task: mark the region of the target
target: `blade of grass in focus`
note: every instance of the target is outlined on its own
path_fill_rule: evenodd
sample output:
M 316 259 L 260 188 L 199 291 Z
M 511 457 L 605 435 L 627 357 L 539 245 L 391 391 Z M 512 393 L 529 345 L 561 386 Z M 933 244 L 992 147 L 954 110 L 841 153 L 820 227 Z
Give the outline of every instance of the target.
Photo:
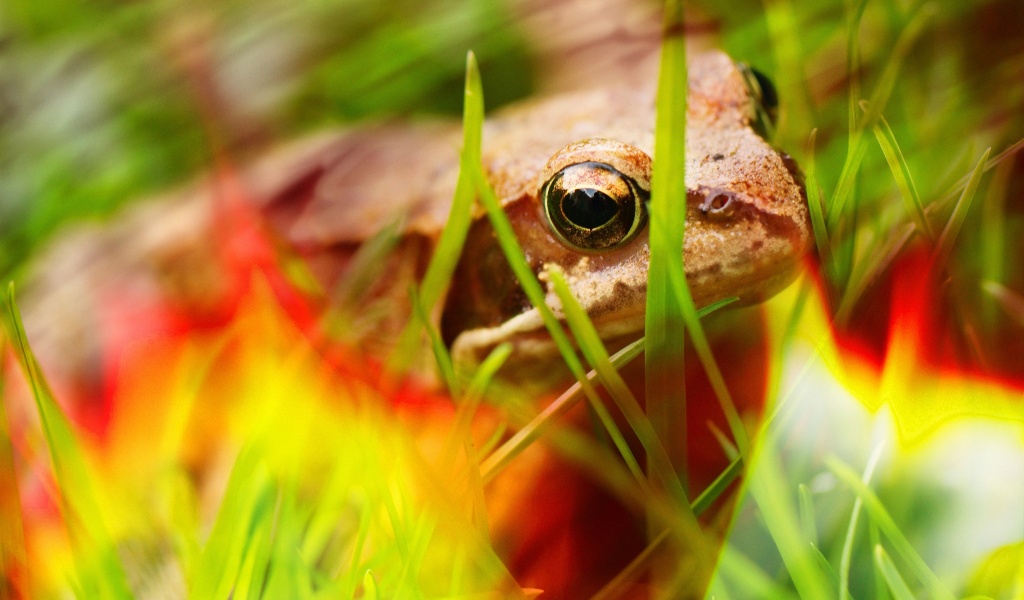
M 484 116 L 484 108 L 479 70 L 474 54 L 471 50 L 467 55 L 464 92 L 463 127 L 463 143 L 460 159 L 460 168 L 449 216 L 420 286 L 419 296 L 425 313 L 429 315 L 444 293 L 454 272 L 472 220 L 472 209 L 476 194 L 474 183 L 470 174 L 475 165 L 479 165 L 481 160 L 481 145 Z M 403 331 L 391 360 L 391 369 L 398 371 L 406 370 L 418 348 L 420 325 L 414 318 Z
M 539 313 L 547 330 L 569 369 L 581 386 L 594 412 L 624 459 L 633 471 L 639 475 L 639 463 L 633 455 L 624 437 L 594 389 L 565 331 L 545 302 L 545 294 L 531 268 L 508 219 L 501 207 L 499 200 L 486 180 L 481 162 L 464 164 L 475 184 L 476 191 L 493 228 L 499 244 L 513 272 L 531 303 Z M 466 112 L 475 118 L 481 118 L 483 114 L 483 99 L 479 73 L 467 76 L 467 84 L 473 86 L 472 94 L 467 94 L 467 101 L 478 103 L 479 107 Z M 478 69 L 476 63 L 468 60 L 467 67 L 472 70 Z
M 581 384 L 578 382 L 570 387 L 523 428 L 514 435 L 485 460 L 481 467 L 482 477 L 485 482 L 497 475 L 516 456 L 521 452 L 549 426 L 563 415 L 583 397 L 584 392 Z M 640 338 L 620 350 L 609 358 L 613 368 L 620 369 L 644 352 L 645 338 Z M 731 303 L 735 299 L 727 299 L 708 306 L 698 311 L 701 318 Z M 597 377 L 596 371 L 590 371 L 586 376 L 591 381 Z
M 16 356 L 33 394 L 50 455 L 65 523 L 75 551 L 75 569 L 79 592 L 83 597 L 94 598 L 127 599 L 132 597 L 123 568 L 117 555 L 115 544 L 108 532 L 95 485 L 95 475 L 69 421 L 62 412 L 46 382 L 30 348 L 14 295 L 14 286 L 12 282 L 8 287 L 5 325 L 10 339 L 14 341 Z
M 685 433 L 685 372 L 683 368 L 684 344 L 684 308 L 671 289 L 670 276 L 671 271 L 684 272 L 683 258 L 686 200 L 685 161 L 687 72 L 682 3 L 678 0 L 667 2 L 664 9 L 663 35 L 656 105 L 654 160 L 651 187 L 649 238 L 650 244 L 645 321 L 646 411 L 657 435 L 665 448 L 671 435 L 677 438 Z M 672 456 L 673 463 L 685 488 L 687 480 L 686 472 L 685 439 L 673 445 L 680 449 L 681 456 Z M 672 414 L 684 415 L 677 419 Z
M 571 291 L 561 271 L 556 268 L 549 268 L 547 274 L 562 305 L 566 320 L 584 356 L 596 372 L 602 384 L 617 404 L 640 441 L 651 463 L 649 469 L 660 479 L 661 483 L 681 506 L 688 506 L 684 488 L 673 468 L 670 458 L 639 403 L 615 368 L 611 365 L 610 358 L 596 329 Z

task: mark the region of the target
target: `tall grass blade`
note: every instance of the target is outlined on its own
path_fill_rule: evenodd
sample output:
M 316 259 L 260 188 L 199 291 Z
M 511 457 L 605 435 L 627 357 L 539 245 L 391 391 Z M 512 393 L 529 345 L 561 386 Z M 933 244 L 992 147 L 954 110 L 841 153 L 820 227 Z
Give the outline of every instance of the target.
M 802 531 L 805 538 L 813 544 L 817 544 L 818 536 L 815 521 L 815 515 L 813 499 L 810 490 L 806 484 L 801 483 L 798 487 L 799 515 Z
M 741 454 L 746 454 L 749 446 L 747 435 L 741 418 L 715 359 L 699 319 L 699 314 L 696 308 L 683 272 L 671 269 L 668 274 L 673 293 L 682 310 L 682 317 L 699 359 L 712 385 L 713 390 L 726 418 L 737 447 Z
M 566 364 L 580 385 L 594 412 L 629 466 L 639 467 L 626 440 L 596 393 L 568 336 L 546 302 L 545 293 L 530 266 L 507 217 L 501 207 L 500 202 L 484 176 L 481 163 L 468 165 L 482 204 L 493 228 L 498 242 L 513 272 L 530 302 L 539 313 L 548 332 Z M 470 79 L 479 87 L 479 76 Z M 482 96 L 481 90 L 476 96 Z
M 622 378 L 611 364 L 609 356 L 596 329 L 571 291 L 561 271 L 552 267 L 547 274 L 562 305 L 566 320 L 584 356 L 597 373 L 602 384 L 616 403 L 637 436 L 652 463 L 650 468 L 677 502 L 684 506 L 688 506 L 684 488 L 675 472 L 670 458 L 639 403 Z
M 874 546 L 874 562 L 876 569 L 881 575 L 887 584 L 890 591 L 896 600 L 914 600 L 915 596 L 911 591 L 903 579 L 898 570 L 881 545 Z
M 1013 163 L 1003 163 L 994 173 L 987 190 L 982 207 L 980 230 L 985 233 L 981 237 L 977 263 L 982 271 L 981 281 L 997 283 L 1004 280 L 1006 273 L 1006 257 L 1008 253 L 1006 244 L 1007 230 L 1006 206 L 1013 170 Z M 981 308 L 984 322 L 991 330 L 997 323 L 993 302 L 984 302 Z
M 736 458 L 729 465 L 709 486 L 698 495 L 691 505 L 694 514 L 699 516 L 705 512 L 728 488 L 739 476 L 743 471 L 744 462 L 742 458 Z
M 470 173 L 481 160 L 481 143 L 484 118 L 484 109 L 479 70 L 474 53 L 470 51 L 467 55 L 467 61 L 464 91 L 463 124 L 463 145 L 460 157 L 460 169 L 449 216 L 420 286 L 419 293 L 425 313 L 429 315 L 443 295 L 455 269 L 472 220 L 473 206 L 476 195 L 474 183 Z M 417 350 L 419 338 L 419 325 L 415 319 L 403 330 L 391 362 L 391 369 L 401 371 L 407 368 Z
M 827 285 L 825 287 L 827 294 L 831 295 L 831 286 L 838 284 L 822 202 L 822 193 L 817 178 L 816 172 L 815 149 L 817 133 L 817 128 L 811 132 L 809 137 L 805 178 L 808 206 L 816 248 L 819 256 Z M 831 297 L 828 304 L 832 305 Z
M 851 488 L 862 501 L 873 522 L 877 524 L 882 533 L 891 542 L 896 553 L 910 566 L 918 580 L 925 584 L 928 591 L 928 597 L 938 600 L 951 600 L 955 597 L 948 591 L 917 553 L 873 491 L 865 485 L 852 469 L 833 456 L 826 459 L 827 467 L 847 486 Z
M 578 382 L 571 386 L 529 423 L 514 435 L 486 459 L 481 466 L 482 481 L 487 482 L 499 473 L 516 456 L 539 436 L 543 431 L 575 405 L 584 395 L 582 384 Z M 620 369 L 644 352 L 645 338 L 640 338 L 615 353 L 610 360 L 614 368 Z M 700 310 L 699 315 L 703 317 L 735 301 L 734 297 L 714 303 Z M 585 376 L 591 381 L 597 377 L 597 371 L 591 371 Z
M 874 126 L 876 120 L 886 106 L 899 77 L 903 62 L 919 36 L 928 20 L 935 12 L 935 6 L 929 3 L 918 9 L 904 28 L 896 42 L 875 88 L 868 102 L 869 109 L 852 135 L 847 156 L 835 191 L 829 202 L 828 219 L 829 228 L 834 230 L 838 225 L 857 173 L 866 150 L 863 133 L 866 128 Z M 856 106 L 851 106 L 851 113 L 856 110 Z
M 779 455 L 774 437 L 769 432 L 761 437 L 757 455 L 748 478 L 748 488 L 763 515 L 766 526 L 779 551 L 791 579 L 801 597 L 825 600 L 836 596 L 825 574 L 821 571 L 813 548 L 804 537 L 790 497 L 789 485 L 779 462 Z
M 273 494 L 266 471 L 259 463 L 258 455 L 254 448 L 249 448 L 241 453 L 235 461 L 221 505 L 189 587 L 196 598 L 227 598 L 236 587 L 243 584 L 247 559 L 251 561 L 257 559 L 252 553 L 265 542 L 255 539 L 261 527 L 272 528 L 271 524 L 263 520 L 267 513 L 268 507 L 273 505 Z
M 923 204 L 918 193 L 908 166 L 896 139 L 888 123 L 883 116 L 879 114 L 878 121 L 873 127 L 873 131 L 886 159 L 905 204 L 908 213 L 913 217 L 918 228 L 929 243 L 934 243 L 935 235 L 926 216 Z M 866 103 L 861 103 L 861 107 L 866 113 L 868 109 Z
M 964 222 L 973 200 L 987 161 L 992 148 L 987 148 L 972 173 L 968 182 L 956 204 L 950 217 L 936 244 L 932 259 L 934 269 L 938 272 L 944 268 Z
M 14 297 L 14 285 L 9 283 L 7 297 L 7 316 L 4 320 L 17 357 L 34 397 L 51 459 L 65 523 L 75 551 L 75 568 L 81 597 L 115 599 L 132 597 L 123 568 L 118 558 L 114 541 L 109 534 L 102 513 L 94 478 L 83 449 L 76 438 L 72 426 L 60 409 L 29 346 L 19 310 Z
M 663 446 L 668 447 L 670 428 L 679 436 L 687 430 L 683 423 L 670 424 L 672 414 L 685 415 L 686 383 L 683 370 L 684 328 L 683 308 L 680 299 L 674 296 L 670 278 L 673 271 L 683 273 L 683 241 L 686 224 L 686 91 L 687 87 L 686 46 L 683 34 L 683 3 L 677 0 L 666 3 L 662 47 L 662 62 L 658 75 L 654 130 L 654 170 L 651 177 L 650 218 L 649 232 L 650 256 L 647 272 L 647 302 L 645 319 L 646 407 L 648 418 Z M 673 457 L 675 470 L 684 474 L 680 478 L 686 486 L 686 440 L 677 438 L 676 443 L 682 456 Z
M 860 511 L 863 501 L 858 497 L 854 503 L 847 529 L 846 537 L 843 544 L 840 562 L 839 582 L 840 600 L 848 600 L 852 598 L 849 591 L 849 577 L 854 543 Z M 879 445 L 872 453 L 861 479 L 864 485 L 868 485 L 880 458 L 883 446 Z
M 432 324 L 426 308 L 423 303 L 422 299 L 417 292 L 415 286 L 411 286 L 409 292 L 414 314 L 414 321 L 418 322 L 420 326 L 427 331 L 428 336 L 438 369 L 452 397 L 456 398 L 461 396 L 460 386 L 451 357 L 442 339 L 439 331 Z

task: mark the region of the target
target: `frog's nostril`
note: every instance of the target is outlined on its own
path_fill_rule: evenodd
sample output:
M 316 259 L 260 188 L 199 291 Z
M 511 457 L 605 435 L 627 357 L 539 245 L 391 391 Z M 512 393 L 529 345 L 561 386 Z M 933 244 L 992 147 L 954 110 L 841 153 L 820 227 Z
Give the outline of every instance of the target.
M 710 206 L 710 210 L 715 211 L 719 211 L 725 208 L 728 204 L 732 202 L 732 197 L 725 194 L 717 194 L 711 201 Z
M 713 189 L 705 190 L 704 201 L 700 203 L 699 208 L 703 214 L 710 215 L 724 215 L 729 213 L 736 195 L 728 190 Z

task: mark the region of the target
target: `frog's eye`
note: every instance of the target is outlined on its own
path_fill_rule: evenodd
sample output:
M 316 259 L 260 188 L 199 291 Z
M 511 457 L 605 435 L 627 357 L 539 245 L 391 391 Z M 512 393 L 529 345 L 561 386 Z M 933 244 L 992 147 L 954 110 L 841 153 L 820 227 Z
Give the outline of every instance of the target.
M 558 238 L 573 248 L 587 250 L 606 250 L 619 246 L 631 240 L 642 228 L 646 221 L 645 193 L 635 182 L 607 164 L 595 162 L 585 162 L 568 166 L 555 173 L 541 188 L 541 197 L 548 224 Z
M 775 86 L 767 76 L 758 70 L 744 64 L 740 67 L 749 90 L 756 103 L 756 118 L 753 124 L 755 130 L 763 137 L 770 138 L 777 121 L 778 111 L 778 96 Z

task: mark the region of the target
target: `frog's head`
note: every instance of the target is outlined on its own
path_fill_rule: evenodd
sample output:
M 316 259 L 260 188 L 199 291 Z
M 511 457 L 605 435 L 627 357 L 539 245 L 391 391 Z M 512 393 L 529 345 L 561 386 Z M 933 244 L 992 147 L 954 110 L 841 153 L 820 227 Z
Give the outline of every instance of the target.
M 649 253 L 647 212 L 651 186 L 654 92 L 628 90 L 578 97 L 566 123 L 553 117 L 565 112 L 565 105 L 538 117 L 549 124 L 542 137 L 522 133 L 536 128 L 519 123 L 525 130 L 496 132 L 506 154 L 484 162 L 530 263 L 543 282 L 548 268 L 561 268 L 574 293 L 604 338 L 641 332 L 644 321 Z M 796 164 L 762 137 L 774 111 L 774 92 L 765 78 L 734 63 L 721 52 L 699 55 L 690 61 L 686 153 L 686 230 L 683 250 L 687 280 L 698 308 L 732 296 L 747 304 L 769 298 L 792 280 L 811 237 L 805 194 Z M 541 354 L 551 349 L 538 311 L 529 304 L 500 254 L 486 219 L 474 224 L 441 325 L 456 355 L 477 354 L 501 341 L 511 341 L 529 354 Z M 560 303 L 550 290 L 546 302 L 560 315 Z M 551 140 L 564 142 L 552 152 Z

